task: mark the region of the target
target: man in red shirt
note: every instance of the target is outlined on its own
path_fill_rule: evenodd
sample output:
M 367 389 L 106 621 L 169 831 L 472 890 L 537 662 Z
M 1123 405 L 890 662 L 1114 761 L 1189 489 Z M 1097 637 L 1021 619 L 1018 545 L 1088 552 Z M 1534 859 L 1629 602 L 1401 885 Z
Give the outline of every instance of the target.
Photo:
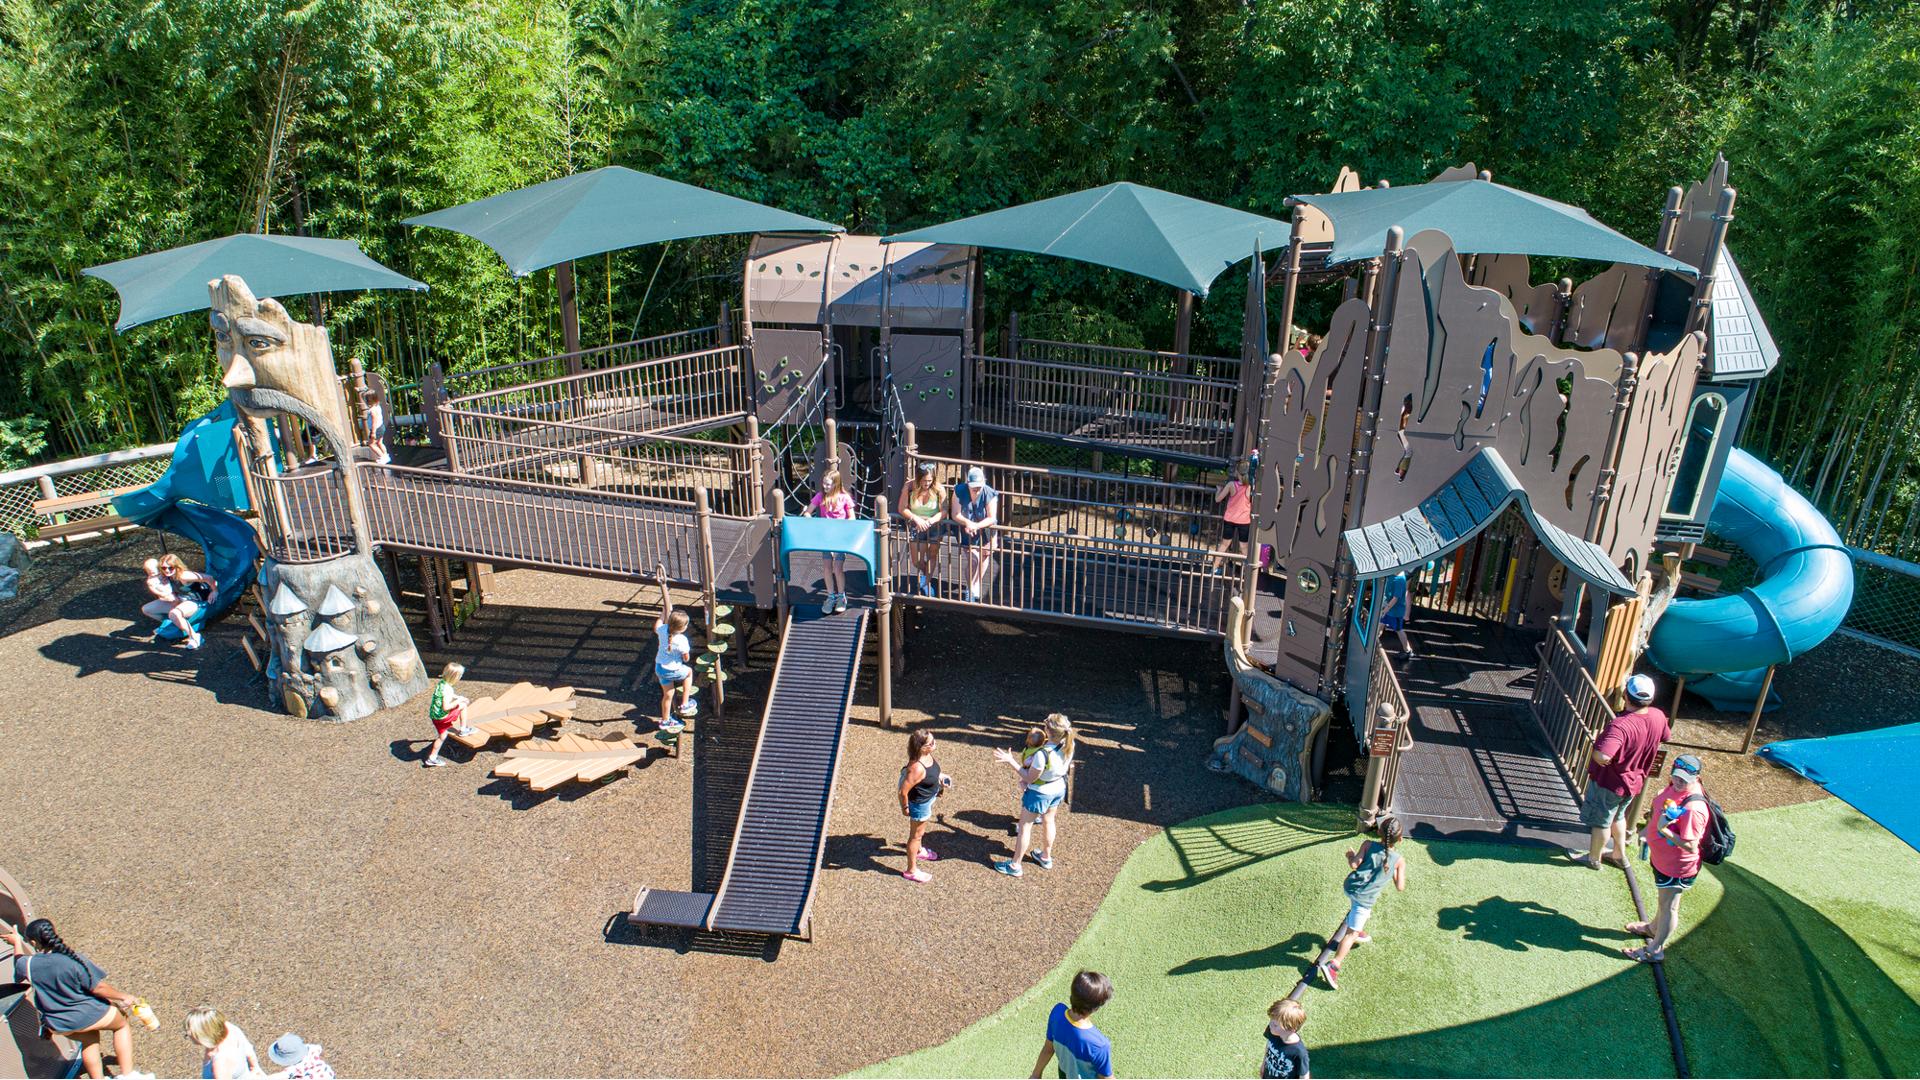
M 1603 858 L 1613 865 L 1625 867 L 1628 808 L 1642 790 L 1659 747 L 1670 735 L 1668 716 L 1651 704 L 1657 690 L 1651 677 L 1637 673 L 1627 680 L 1624 692 L 1635 708 L 1614 718 L 1598 738 L 1590 753 L 1587 784 L 1581 814 L 1583 823 L 1591 830 L 1588 850 L 1568 849 L 1568 856 L 1578 864 L 1599 870 Z

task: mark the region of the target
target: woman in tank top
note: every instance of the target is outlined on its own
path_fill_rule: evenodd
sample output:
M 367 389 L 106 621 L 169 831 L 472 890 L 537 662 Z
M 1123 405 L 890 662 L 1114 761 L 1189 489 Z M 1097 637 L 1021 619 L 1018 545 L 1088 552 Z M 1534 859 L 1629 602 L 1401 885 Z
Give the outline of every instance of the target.
M 901 771 L 898 793 L 903 814 L 909 820 L 909 835 L 906 845 L 907 867 L 902 876 L 913 882 L 926 883 L 932 875 L 918 867 L 919 862 L 936 862 L 938 855 L 923 845 L 923 836 L 937 799 L 951 784 L 951 778 L 945 775 L 933 754 L 935 739 L 929 731 L 919 730 L 909 734 L 907 746 L 908 763 Z
M 917 585 L 922 595 L 933 596 L 940 539 L 938 528 L 946 516 L 946 497 L 936 477 L 936 466 L 930 462 L 922 462 L 903 498 L 902 513 L 908 527 L 910 568 L 918 575 Z

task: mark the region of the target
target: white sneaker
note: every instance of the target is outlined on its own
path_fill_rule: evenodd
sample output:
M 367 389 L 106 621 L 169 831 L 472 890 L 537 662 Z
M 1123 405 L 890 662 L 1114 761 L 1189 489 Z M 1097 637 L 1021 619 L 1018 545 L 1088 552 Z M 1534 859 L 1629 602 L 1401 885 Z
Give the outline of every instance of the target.
M 848 608 L 848 598 L 846 594 L 842 593 L 836 596 L 834 603 L 836 612 L 845 612 Z
M 981 591 L 978 585 L 969 586 L 968 593 L 969 599 L 974 602 L 981 602 Z
M 685 718 L 693 718 L 697 716 L 698 710 L 696 704 L 690 700 L 678 709 L 678 716 Z
M 463 724 L 454 729 L 454 733 L 461 736 L 472 736 L 478 734 L 479 730 L 472 726 Z
M 826 600 L 821 606 L 821 611 L 823 615 L 831 615 L 834 611 L 834 604 L 835 598 L 834 594 L 829 594 Z
M 198 650 L 201 646 L 203 642 L 202 636 L 197 633 L 185 640 L 186 647 L 190 650 Z

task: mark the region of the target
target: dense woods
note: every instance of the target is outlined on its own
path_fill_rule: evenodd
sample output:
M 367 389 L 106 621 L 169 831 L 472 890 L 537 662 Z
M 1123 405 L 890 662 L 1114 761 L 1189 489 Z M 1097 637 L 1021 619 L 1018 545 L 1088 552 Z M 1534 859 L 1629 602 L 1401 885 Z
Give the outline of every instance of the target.
M 0 465 L 164 439 L 219 398 L 203 316 L 181 316 L 115 335 L 113 290 L 79 272 L 100 262 L 251 229 L 358 239 L 372 257 L 431 284 L 428 296 L 336 295 L 308 307 L 332 328 L 337 346 L 405 383 L 431 360 L 460 369 L 558 351 L 558 322 L 547 272 L 515 282 L 491 251 L 457 235 L 403 228 L 404 217 L 602 164 L 620 163 L 876 232 L 911 226 L 1125 178 L 1282 217 L 1287 193 L 1324 189 L 1341 166 L 1408 184 L 1469 158 L 1515 185 L 1580 204 L 1637 239 L 1651 240 L 1666 186 L 1698 177 L 1723 149 L 1741 193 L 1732 241 L 1787 358 L 1762 391 L 1747 442 L 1815 496 L 1856 543 L 1912 553 L 1920 516 L 1910 512 L 1920 480 L 1920 318 L 1912 288 L 1920 255 L 1920 14 L 1906 4 L 1763 0 L 1057 0 L 0 0 Z M 579 266 L 583 335 L 590 345 L 706 321 L 737 288 L 739 240 L 710 240 L 617 253 Z M 1008 298 L 1093 340 L 1165 345 L 1174 313 L 1167 290 L 1073 264 L 1001 256 L 989 260 L 994 311 Z M 1238 298 L 1202 305 L 1199 339 L 1228 347 L 1237 339 Z

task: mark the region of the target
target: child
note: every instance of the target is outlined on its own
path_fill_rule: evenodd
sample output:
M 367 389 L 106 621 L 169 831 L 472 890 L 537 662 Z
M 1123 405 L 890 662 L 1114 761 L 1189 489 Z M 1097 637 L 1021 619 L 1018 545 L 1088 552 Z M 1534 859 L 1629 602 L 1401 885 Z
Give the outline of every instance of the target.
M 694 696 L 690 643 L 686 633 L 689 627 L 688 615 L 674 608 L 666 580 L 665 569 L 663 564 L 656 572 L 660 584 L 662 614 L 655 627 L 658 644 L 654 671 L 662 689 L 660 731 L 674 734 L 684 729 L 683 721 L 675 718 L 671 705 L 676 687 L 681 693 L 679 717 L 691 719 L 698 714 Z
M 1023 876 L 1021 864 L 1031 851 L 1033 860 L 1043 871 L 1052 869 L 1058 810 L 1067 792 L 1067 780 L 1074 757 L 1074 733 L 1069 717 L 1055 712 L 1047 717 L 1044 726 L 1034 728 L 1028 733 L 1025 749 L 1018 755 L 1003 749 L 994 751 L 994 760 L 1013 768 L 1024 785 L 1017 825 L 1017 841 L 1013 856 L 1007 860 L 993 860 L 993 867 L 998 872 L 1016 878 Z M 1035 821 L 1043 825 L 1042 845 L 1036 850 L 1031 848 Z
M 1216 568 L 1225 564 L 1221 556 L 1233 549 L 1245 552 L 1250 539 L 1251 507 L 1250 501 L 1251 489 L 1248 483 L 1248 464 L 1236 463 L 1232 468 L 1228 479 L 1215 490 L 1215 503 L 1224 503 L 1221 539 L 1215 546 L 1213 562 Z
M 1411 661 L 1418 658 L 1404 628 L 1410 609 L 1409 583 L 1407 574 L 1403 572 L 1392 575 L 1384 584 L 1385 607 L 1382 616 L 1382 628 L 1396 634 L 1402 647 L 1404 659 Z
M 807 517 L 817 515 L 823 518 L 845 520 L 855 517 L 855 500 L 845 491 L 839 470 L 829 468 L 823 477 L 820 488 L 804 512 Z M 824 614 L 847 611 L 848 605 L 844 554 L 830 552 L 823 555 L 828 597 L 822 608 Z
M 391 456 L 388 444 L 388 425 L 383 394 L 378 388 L 369 388 L 365 398 L 365 420 L 368 436 L 368 446 L 373 451 L 375 459 L 379 464 L 391 464 Z
M 433 725 L 436 735 L 423 766 L 430 768 L 443 766 L 448 763 L 438 754 L 450 731 L 464 736 L 473 734 L 475 729 L 464 723 L 464 708 L 469 704 L 469 700 L 455 692 L 453 687 L 465 674 L 464 666 L 457 663 L 447 663 L 434 687 L 429 702 L 429 718 Z
M 1260 1074 L 1262 1080 L 1310 1080 L 1309 1055 L 1298 1034 L 1306 1019 L 1306 1011 L 1302 1002 L 1289 998 L 1276 1001 L 1268 1009 L 1269 1023 L 1266 1030 L 1266 1050 Z
M 1328 947 L 1338 946 L 1335 957 L 1316 965 L 1318 972 L 1331 989 L 1337 990 L 1341 966 L 1353 945 L 1371 941 L 1363 930 L 1389 879 L 1399 892 L 1405 889 L 1405 861 L 1395 849 L 1402 836 L 1401 827 L 1396 818 L 1389 816 L 1381 819 L 1377 826 L 1380 840 L 1363 843 L 1358 851 L 1348 851 L 1346 855 L 1351 871 L 1342 886 L 1350 902 L 1348 917 Z
M 1070 1003 L 1057 1003 L 1050 1013 L 1044 1042 L 1030 1077 L 1036 1080 L 1042 1076 L 1049 1060 L 1058 1059 L 1058 1076 L 1071 1079 L 1112 1077 L 1111 1042 L 1090 1020 L 1091 1015 L 1111 998 L 1113 991 L 1107 976 L 1093 971 L 1081 971 L 1075 976 L 1070 993 Z

